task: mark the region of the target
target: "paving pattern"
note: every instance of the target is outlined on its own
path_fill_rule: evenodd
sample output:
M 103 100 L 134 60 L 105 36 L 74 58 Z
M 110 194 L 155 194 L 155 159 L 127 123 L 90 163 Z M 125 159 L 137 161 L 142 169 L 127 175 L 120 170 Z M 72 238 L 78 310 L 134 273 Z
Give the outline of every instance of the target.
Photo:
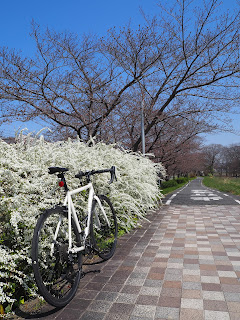
M 240 206 L 181 206 L 165 206 L 149 216 L 149 222 L 144 222 L 142 227 L 135 230 L 121 238 L 116 253 L 112 259 L 94 268 L 101 268 L 101 274 L 88 273 L 82 280 L 77 295 L 68 306 L 58 311 L 49 306 L 44 307 L 41 314 L 35 317 L 39 319 L 73 320 L 148 320 L 152 319 L 209 320 L 240 320 L 240 312 Z

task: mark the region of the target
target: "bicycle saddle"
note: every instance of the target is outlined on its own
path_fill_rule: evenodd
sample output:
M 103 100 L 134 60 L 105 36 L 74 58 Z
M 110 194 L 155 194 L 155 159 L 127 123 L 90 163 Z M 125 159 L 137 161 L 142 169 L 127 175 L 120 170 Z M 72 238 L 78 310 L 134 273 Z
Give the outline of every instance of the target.
M 51 174 L 58 173 L 62 173 L 70 170 L 68 168 L 54 167 L 49 167 L 48 170 L 49 170 L 48 173 Z

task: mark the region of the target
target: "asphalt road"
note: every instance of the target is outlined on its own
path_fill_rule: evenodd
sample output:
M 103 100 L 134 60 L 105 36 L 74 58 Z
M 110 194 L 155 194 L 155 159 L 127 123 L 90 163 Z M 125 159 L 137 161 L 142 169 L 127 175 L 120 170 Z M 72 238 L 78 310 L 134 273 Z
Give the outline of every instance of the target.
M 177 190 L 172 193 L 168 194 L 163 200 L 163 204 L 168 205 L 226 205 L 240 205 L 240 197 L 228 193 L 224 193 L 216 190 L 205 187 L 202 183 L 202 178 L 198 178 L 193 180 L 186 185 L 182 188 Z

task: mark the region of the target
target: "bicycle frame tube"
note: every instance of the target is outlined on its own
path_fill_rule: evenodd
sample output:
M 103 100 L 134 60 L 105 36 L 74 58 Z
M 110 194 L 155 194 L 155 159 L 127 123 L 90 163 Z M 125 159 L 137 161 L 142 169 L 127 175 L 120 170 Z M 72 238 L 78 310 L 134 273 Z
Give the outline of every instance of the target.
M 51 251 L 50 253 L 51 257 L 53 256 L 54 250 L 54 245 L 57 238 L 58 233 L 60 228 L 60 226 L 62 222 L 62 218 L 60 215 L 59 219 L 56 229 L 54 236 L 53 241 L 51 245 Z
M 72 244 L 71 223 L 71 216 L 72 216 L 76 224 L 79 233 L 81 233 L 82 232 L 74 206 L 71 196 L 85 190 L 89 190 L 88 205 L 88 214 L 87 225 L 84 231 L 84 238 L 87 239 L 85 238 L 89 235 L 90 229 L 90 218 L 92 207 L 92 202 L 94 195 L 94 191 L 92 183 L 90 181 L 90 183 L 84 186 L 67 192 L 67 194 L 64 202 L 64 206 L 68 205 L 68 216 L 69 230 L 68 228 L 69 236 L 69 251 L 74 252 L 76 252 L 81 251 L 85 249 L 85 243 L 83 246 L 76 248 L 72 248 Z
M 85 250 L 85 242 L 81 247 L 77 247 L 73 248 L 72 245 L 72 239 L 71 226 L 72 222 L 71 218 L 72 216 L 76 225 L 79 233 L 83 232 L 82 231 L 76 212 L 72 199 L 72 196 L 85 190 L 89 190 L 88 203 L 88 214 L 87 225 L 84 231 L 84 240 L 86 239 L 90 232 L 91 215 L 93 199 L 97 201 L 106 221 L 109 227 L 111 225 L 110 224 L 104 209 L 99 198 L 94 194 L 94 189 L 92 184 L 90 181 L 90 183 L 84 186 L 67 192 L 63 205 L 68 207 L 68 226 L 69 240 L 69 244 L 68 248 L 69 252 L 75 253 L 81 251 Z M 60 218 L 55 232 L 54 239 L 56 242 L 57 237 L 60 227 L 62 220 L 60 216 Z M 96 218 L 100 228 L 100 222 L 97 216 Z M 52 251 L 54 250 L 54 242 L 53 244 Z

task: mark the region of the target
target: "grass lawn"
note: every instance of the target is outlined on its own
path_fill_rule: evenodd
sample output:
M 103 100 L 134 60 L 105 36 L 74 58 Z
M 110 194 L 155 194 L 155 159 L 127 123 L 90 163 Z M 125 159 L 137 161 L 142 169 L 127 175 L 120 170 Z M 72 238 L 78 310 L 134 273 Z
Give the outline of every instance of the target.
M 182 183 L 175 186 L 161 189 L 161 193 L 164 195 L 165 195 L 174 191 L 175 190 L 180 188 L 187 184 L 187 182 L 183 183 Z M 190 178 L 189 181 L 194 179 L 196 178 Z
M 229 192 L 236 195 L 240 195 L 240 178 L 219 177 L 218 177 L 204 177 L 203 182 L 204 185 L 211 188 L 216 189 L 223 192 Z
M 183 184 L 179 184 L 176 186 L 170 187 L 162 189 L 161 188 L 161 193 L 165 195 L 175 190 L 180 188 L 186 184 L 187 183 L 181 183 Z

